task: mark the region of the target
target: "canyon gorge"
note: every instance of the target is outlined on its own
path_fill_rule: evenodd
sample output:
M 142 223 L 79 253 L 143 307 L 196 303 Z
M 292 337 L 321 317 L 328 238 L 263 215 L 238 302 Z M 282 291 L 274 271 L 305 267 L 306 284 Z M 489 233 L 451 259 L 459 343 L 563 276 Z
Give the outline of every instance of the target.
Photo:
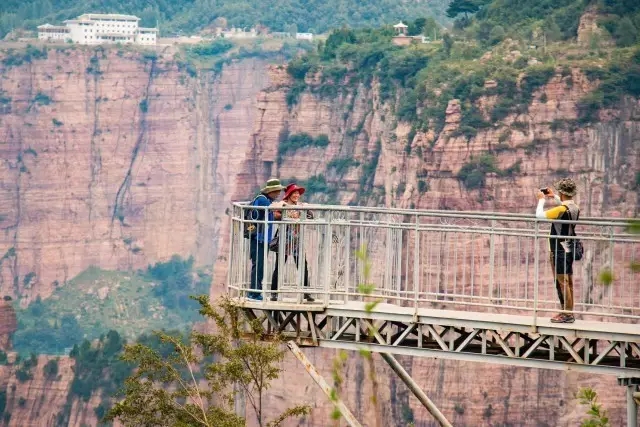
M 113 270 L 135 270 L 176 255 L 194 257 L 196 265 L 213 267 L 212 296 L 222 294 L 226 278 L 230 202 L 249 199 L 268 178 L 294 179 L 320 190 L 309 194 L 317 202 L 423 209 L 477 210 L 526 213 L 534 210 L 533 190 L 567 175 L 577 180 L 581 207 L 587 216 L 635 217 L 640 209 L 640 100 L 627 96 L 617 107 L 599 111 L 599 121 L 587 125 L 578 121 L 578 102 L 598 85 L 579 68 L 559 69 L 534 94 L 525 112 L 509 115 L 471 137 L 460 134 L 461 108 L 458 100 L 448 102 L 442 131 L 417 129 L 395 117 L 394 103 L 381 99 L 378 85 L 336 83 L 346 88 L 334 96 L 322 96 L 320 75 L 306 77 L 305 88 L 291 100 L 294 83 L 285 66 L 254 57 L 230 63 L 219 72 L 208 70 L 193 72 L 169 49 L 153 55 L 128 49 L 60 47 L 23 62 L 5 59 L 25 55 L 24 50 L 3 51 L 0 72 L 0 207 L 0 254 L 0 295 L 12 298 L 18 307 L 25 307 L 39 296 L 42 300 L 90 266 Z M 585 413 L 575 394 L 581 386 L 594 386 L 614 425 L 624 425 L 626 391 L 612 378 L 565 372 L 403 357 L 402 363 L 455 426 L 575 426 Z M 69 426 L 97 425 L 96 410 L 102 400 L 98 392 L 86 401 L 70 397 L 74 360 L 61 355 L 57 377 L 49 378 L 41 370 L 54 356 L 40 355 L 33 379 L 18 381 L 15 366 L 0 366 L 0 389 L 4 389 L 8 426 L 57 426 L 58 413 L 67 412 Z M 283 373 L 267 396 L 268 416 L 274 416 L 293 404 L 310 404 L 314 409 L 309 417 L 286 425 L 329 426 L 332 407 L 296 359 L 286 354 Z M 388 368 L 378 361 L 385 425 L 437 425 Z M 373 417 L 364 361 L 352 354 L 345 368 L 345 402 L 367 426 Z M 467 188 L 457 176 L 465 165 L 490 152 L 497 170 L 485 173 L 482 186 Z M 328 136 L 327 147 L 307 146 L 285 152 L 278 147 L 289 135 Z M 329 378 L 335 353 L 320 349 L 306 351 L 312 362 Z M 4 345 L 16 322 L 11 303 L 4 300 L 0 309 Z M 487 94 L 475 103 L 487 117 L 499 96 Z

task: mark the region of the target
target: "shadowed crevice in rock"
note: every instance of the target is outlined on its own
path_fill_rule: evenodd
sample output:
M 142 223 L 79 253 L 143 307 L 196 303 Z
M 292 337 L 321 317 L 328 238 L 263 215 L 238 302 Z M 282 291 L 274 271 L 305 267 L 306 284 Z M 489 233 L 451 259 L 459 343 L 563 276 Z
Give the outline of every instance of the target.
M 149 94 L 155 71 L 156 59 L 150 60 L 150 67 L 144 96 L 140 104 L 140 131 L 133 149 L 130 162 L 124 178 L 116 193 L 111 221 L 112 228 L 116 217 L 123 227 L 125 224 L 125 200 L 130 189 L 134 165 L 138 157 L 140 151 L 144 143 L 147 132 L 147 114 L 150 101 Z

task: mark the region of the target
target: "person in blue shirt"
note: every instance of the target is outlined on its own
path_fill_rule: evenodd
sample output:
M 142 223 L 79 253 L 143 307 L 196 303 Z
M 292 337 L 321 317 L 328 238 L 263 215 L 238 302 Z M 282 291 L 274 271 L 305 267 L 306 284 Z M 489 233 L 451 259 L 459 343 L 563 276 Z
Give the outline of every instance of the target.
M 268 224 L 265 231 L 264 223 L 266 210 L 262 209 L 255 209 L 250 212 L 250 219 L 256 222 L 255 232 L 250 236 L 250 258 L 252 263 L 250 288 L 254 292 L 248 292 L 247 298 L 260 301 L 263 299 L 262 294 L 255 291 L 262 291 L 262 284 L 264 273 L 265 249 L 265 245 L 268 245 L 272 238 L 272 226 Z M 270 206 L 273 201 L 277 199 L 284 188 L 278 179 L 269 179 L 266 184 L 261 190 L 260 194 L 255 198 L 251 204 L 253 206 L 266 207 Z M 267 221 L 274 221 L 274 216 L 273 211 L 269 211 Z

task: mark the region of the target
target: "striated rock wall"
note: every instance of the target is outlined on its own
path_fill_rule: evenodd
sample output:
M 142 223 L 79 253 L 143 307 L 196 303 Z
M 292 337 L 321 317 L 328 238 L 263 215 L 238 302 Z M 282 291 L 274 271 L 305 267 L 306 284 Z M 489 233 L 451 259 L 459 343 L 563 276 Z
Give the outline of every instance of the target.
M 0 350 L 6 352 L 11 349 L 11 336 L 16 329 L 17 323 L 15 309 L 7 302 L 3 300 L 0 304 Z
M 603 121 L 592 126 L 578 124 L 577 102 L 594 87 L 578 69 L 565 76 L 560 71 L 542 88 L 536 92 L 526 114 L 510 116 L 488 129 L 480 129 L 475 137 L 456 136 L 460 118 L 460 106 L 457 100 L 451 101 L 447 109 L 444 130 L 439 134 L 418 132 L 412 135 L 410 126 L 395 119 L 388 105 L 377 103 L 376 88 L 357 87 L 336 98 L 326 100 L 305 91 L 295 106 L 288 108 L 286 102 L 287 88 L 286 69 L 271 67 L 272 80 L 281 84 L 259 94 L 259 114 L 250 145 L 261 162 L 252 161 L 260 181 L 271 175 L 302 180 L 318 174 L 324 175 L 331 186 L 338 189 L 340 203 L 365 202 L 387 206 L 402 207 L 528 212 L 533 209 L 533 191 L 543 185 L 549 185 L 562 176 L 572 176 L 579 184 L 578 200 L 585 215 L 612 215 L 629 217 L 637 214 L 640 208 L 635 173 L 640 166 L 640 101 L 628 98 L 622 110 L 601 113 Z M 498 168 L 505 170 L 519 163 L 519 169 L 503 177 L 489 174 L 484 188 L 467 190 L 455 176 L 471 159 L 489 151 L 495 155 Z M 306 132 L 312 135 L 327 134 L 331 142 L 328 147 L 305 147 L 287 155 L 278 163 L 277 147 L 281 134 Z M 326 167 L 329 160 L 354 158 L 360 162 L 360 166 L 350 168 L 342 178 Z M 370 188 L 363 188 L 359 181 L 366 168 L 379 151 Z M 477 102 L 481 111 L 494 102 L 487 96 Z M 428 191 L 419 191 L 418 180 L 428 183 Z M 241 198 L 248 188 L 239 188 Z
M 193 79 L 168 55 L 145 55 L 116 49 L 50 49 L 46 58 L 17 66 L 0 68 L 0 93 L 5 101 L 0 112 L 0 207 L 0 295 L 21 296 L 23 305 L 39 294 L 45 299 L 56 288 L 92 264 L 107 269 L 127 269 L 145 267 L 148 263 L 167 259 L 176 254 L 186 257 L 193 255 L 199 265 L 207 264 L 216 257 L 221 222 L 235 181 L 228 181 L 242 162 L 245 152 L 236 148 L 238 143 L 244 145 L 254 121 L 256 94 L 269 83 L 263 61 L 249 60 L 227 66 L 219 77 L 206 72 Z
M 67 402 L 67 396 L 74 376 L 73 369 L 74 360 L 67 357 L 57 358 L 47 356 L 39 356 L 37 365 L 31 368 L 30 372 L 33 378 L 25 381 L 20 381 L 15 374 L 19 367 L 15 365 L 0 366 L 0 389 L 6 393 L 5 419 L 10 414 L 8 425 L 29 427 L 34 426 L 52 427 L 57 425 L 56 421 L 58 414 L 64 407 Z M 58 360 L 58 375 L 46 375 L 43 368 L 51 360 Z M 15 360 L 15 355 L 11 355 L 11 360 Z M 88 413 L 93 417 L 93 409 Z

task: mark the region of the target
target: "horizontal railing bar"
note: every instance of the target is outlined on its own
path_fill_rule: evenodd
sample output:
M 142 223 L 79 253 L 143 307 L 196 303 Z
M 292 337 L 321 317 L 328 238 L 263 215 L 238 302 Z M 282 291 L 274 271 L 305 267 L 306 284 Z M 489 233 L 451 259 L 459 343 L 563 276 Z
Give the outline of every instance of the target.
M 252 206 L 247 203 L 235 202 L 234 205 L 243 210 L 249 209 L 262 210 L 303 210 L 326 211 L 386 214 L 425 217 L 440 217 L 486 219 L 501 219 L 506 220 L 510 219 L 523 221 L 527 220 L 543 222 L 551 222 L 551 220 L 543 219 L 538 219 L 532 214 L 503 213 L 497 212 L 467 211 L 425 210 L 418 210 L 391 208 L 380 208 L 358 207 L 335 205 L 320 205 L 310 204 L 299 206 L 295 206 L 289 205 L 275 208 L 272 206 Z M 585 217 L 577 221 L 564 220 L 562 222 L 587 224 L 592 222 L 596 225 L 626 226 L 630 222 L 639 220 L 636 218 L 615 218 Z M 560 220 L 553 220 L 553 222 L 561 222 Z
M 393 229 L 400 230 L 434 232 L 447 232 L 465 234 L 485 234 L 506 236 L 536 238 L 537 237 L 550 237 L 549 233 L 539 234 L 537 235 L 528 229 L 493 228 L 479 227 L 445 226 L 427 226 L 423 225 L 417 226 L 410 223 L 396 224 L 398 223 L 374 223 L 352 222 L 342 226 L 373 228 Z M 578 239 L 582 240 L 609 241 L 613 239 L 618 243 L 640 243 L 640 238 L 633 234 L 616 234 L 600 235 L 596 233 L 582 233 L 577 236 L 562 236 L 562 239 L 569 240 Z M 330 225 L 337 226 L 341 223 L 314 220 L 300 221 L 275 221 L 269 221 L 269 225 L 292 225 L 325 226 Z M 237 221 L 245 223 L 256 223 L 253 221 L 238 219 Z

